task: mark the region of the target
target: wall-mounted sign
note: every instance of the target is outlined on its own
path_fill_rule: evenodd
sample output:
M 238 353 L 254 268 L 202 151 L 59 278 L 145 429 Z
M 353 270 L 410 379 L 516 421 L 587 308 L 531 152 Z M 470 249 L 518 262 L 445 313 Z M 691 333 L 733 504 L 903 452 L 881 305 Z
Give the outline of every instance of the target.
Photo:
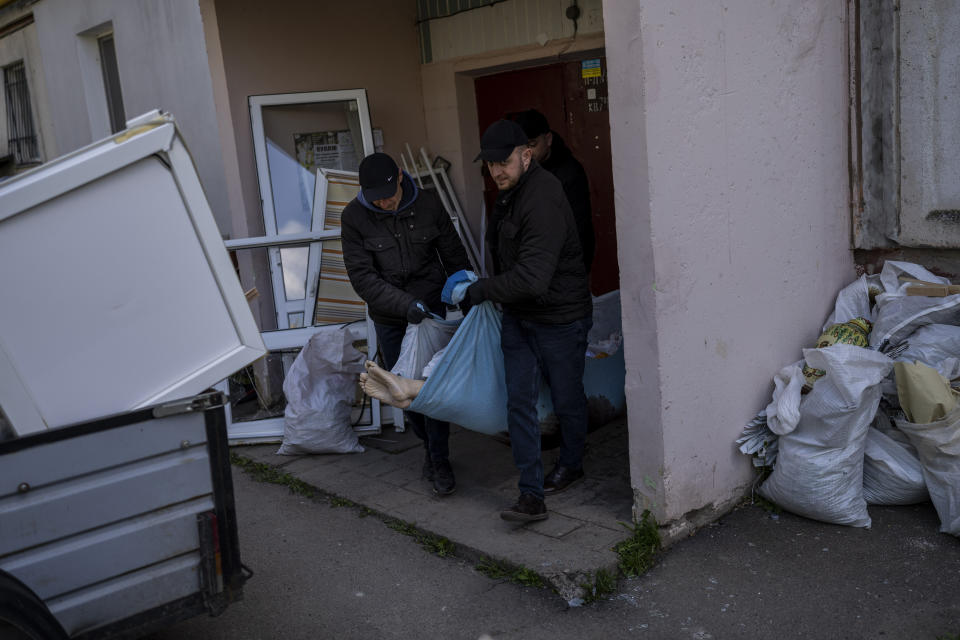
M 601 60 L 598 58 L 596 59 L 590 59 L 581 61 L 581 77 L 586 78 L 599 77 L 603 75 L 601 64 Z

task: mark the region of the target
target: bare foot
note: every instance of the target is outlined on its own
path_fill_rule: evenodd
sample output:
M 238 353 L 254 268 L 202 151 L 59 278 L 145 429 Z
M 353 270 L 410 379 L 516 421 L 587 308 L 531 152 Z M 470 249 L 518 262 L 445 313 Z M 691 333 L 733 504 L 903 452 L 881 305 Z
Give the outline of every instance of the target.
M 367 371 L 361 375 L 361 383 L 363 390 L 366 394 L 392 406 L 406 408 L 418 394 L 425 381 L 407 379 L 391 373 L 381 368 L 375 363 L 368 360 L 365 364 Z
M 367 373 L 360 373 L 360 385 L 363 392 L 367 395 L 378 400 L 382 403 L 400 408 L 405 408 L 410 405 L 411 400 L 397 400 L 386 386 L 370 377 Z

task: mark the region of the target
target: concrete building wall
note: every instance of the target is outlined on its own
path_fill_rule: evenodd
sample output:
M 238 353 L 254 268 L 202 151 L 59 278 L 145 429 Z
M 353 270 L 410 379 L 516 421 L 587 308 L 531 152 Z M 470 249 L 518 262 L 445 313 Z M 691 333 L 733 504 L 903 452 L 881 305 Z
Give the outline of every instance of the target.
M 506 0 L 495 4 L 430 20 L 422 25 L 422 59 L 426 62 L 447 60 L 534 44 L 544 45 L 548 41 L 571 38 L 576 35 L 603 33 L 602 0 L 580 0 L 577 25 L 565 15 L 572 3 L 568 0 Z M 421 11 L 421 16 L 437 16 L 428 2 L 426 12 Z M 438 15 L 443 15 L 443 4 Z
M 44 79 L 44 72 L 42 56 L 37 38 L 36 25 L 32 23 L 0 38 L 0 69 L 23 61 L 30 99 L 32 124 L 37 137 L 39 161 L 47 161 L 56 156 L 55 141 Z M 8 116 L 6 94 L 0 100 L 0 156 L 13 152 L 9 147 Z M 29 17 L 30 9 L 21 8 L 5 11 L 1 24 L 9 24 Z M 0 81 L 4 80 L 0 73 Z
M 769 401 L 772 375 L 814 340 L 838 290 L 855 276 L 850 246 L 846 136 L 847 79 L 844 5 L 828 1 L 775 0 L 764 4 L 705 5 L 695 1 L 638 4 L 630 0 L 608 0 L 604 5 L 626 355 L 632 478 L 639 506 L 652 506 L 660 521 L 699 520 L 737 499 L 753 477 L 749 460 L 738 453 L 733 442 L 744 424 Z
M 130 118 L 159 107 L 173 114 L 193 156 L 203 185 L 222 234 L 231 232 L 230 209 L 211 81 L 200 11 L 196 0 L 172 2 L 130 2 L 122 0 L 41 0 L 34 7 L 38 36 L 43 55 L 51 113 L 58 154 L 66 153 L 110 134 L 96 38 L 112 30 L 114 35 L 125 115 Z
M 474 81 L 476 77 L 505 70 L 556 63 L 564 56 L 586 51 L 601 51 L 604 46 L 603 33 L 554 40 L 542 45 L 538 44 L 514 47 L 425 64 L 420 67 L 423 90 L 422 98 L 426 123 L 427 147 L 432 154 L 442 156 L 451 162 L 450 179 L 463 207 L 478 246 L 480 241 L 480 214 L 483 186 L 480 163 L 473 161 L 479 151 L 479 129 Z M 485 11 L 479 9 L 462 15 Z

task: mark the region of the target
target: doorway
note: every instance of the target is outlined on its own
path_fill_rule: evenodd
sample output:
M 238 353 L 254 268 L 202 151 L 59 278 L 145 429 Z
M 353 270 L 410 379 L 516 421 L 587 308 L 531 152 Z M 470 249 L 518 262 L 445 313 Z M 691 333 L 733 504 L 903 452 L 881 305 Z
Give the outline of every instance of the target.
M 591 273 L 591 291 L 596 296 L 619 288 L 619 280 L 606 77 L 606 61 L 604 57 L 586 57 L 581 60 L 566 61 L 537 67 L 503 72 L 479 77 L 474 81 L 480 134 L 493 122 L 509 114 L 533 108 L 545 115 L 553 131 L 560 136 L 584 167 L 589 181 L 592 214 L 596 243 L 596 252 Z M 489 178 L 484 179 L 484 196 L 490 211 L 497 188 Z

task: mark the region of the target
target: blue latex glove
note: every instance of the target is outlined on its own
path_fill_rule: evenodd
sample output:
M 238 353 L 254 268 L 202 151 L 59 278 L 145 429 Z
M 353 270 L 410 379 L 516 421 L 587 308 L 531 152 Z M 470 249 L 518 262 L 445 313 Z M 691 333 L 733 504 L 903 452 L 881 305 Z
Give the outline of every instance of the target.
M 441 300 L 448 305 L 454 305 L 458 304 L 464 299 L 467 287 L 472 283 L 477 281 L 478 277 L 473 271 L 465 270 L 460 270 L 451 275 L 445 283 L 441 293 Z

